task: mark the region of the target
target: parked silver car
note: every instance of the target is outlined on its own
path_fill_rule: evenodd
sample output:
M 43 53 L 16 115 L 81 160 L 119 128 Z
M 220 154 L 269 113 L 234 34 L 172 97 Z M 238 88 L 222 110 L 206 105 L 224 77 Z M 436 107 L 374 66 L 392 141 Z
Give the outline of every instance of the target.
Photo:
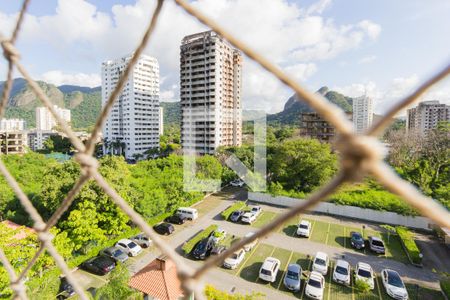
M 302 270 L 301 266 L 297 264 L 289 264 L 288 269 L 287 267 L 287 272 L 284 278 L 284 284 L 286 288 L 295 292 L 300 290 L 300 289 Z
M 151 246 L 152 244 L 152 242 L 145 234 L 141 233 L 137 235 L 129 239 L 134 242 L 143 248 L 147 248 Z
M 114 261 L 124 263 L 129 258 L 127 254 L 119 248 L 114 246 L 112 247 L 106 248 L 102 250 L 101 250 L 99 254 L 105 256 L 112 258 Z

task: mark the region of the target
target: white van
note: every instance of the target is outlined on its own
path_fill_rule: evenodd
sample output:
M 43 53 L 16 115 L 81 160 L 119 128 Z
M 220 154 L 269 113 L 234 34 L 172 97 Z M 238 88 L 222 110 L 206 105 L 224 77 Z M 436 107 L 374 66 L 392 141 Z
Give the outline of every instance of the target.
M 188 207 L 181 207 L 179 208 L 178 208 L 176 213 L 184 217 L 185 217 L 189 220 L 194 220 L 198 218 L 198 213 L 197 209 Z

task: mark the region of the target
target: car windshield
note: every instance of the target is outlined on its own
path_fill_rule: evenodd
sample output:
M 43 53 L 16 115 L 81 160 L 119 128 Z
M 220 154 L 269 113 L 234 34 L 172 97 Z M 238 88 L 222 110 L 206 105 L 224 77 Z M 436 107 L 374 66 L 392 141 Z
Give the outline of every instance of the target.
M 206 247 L 206 243 L 202 242 L 203 243 L 198 244 L 197 249 L 197 251 L 203 251 Z
M 287 277 L 288 278 L 295 280 L 298 280 L 299 276 L 298 276 L 299 274 L 297 272 L 291 271 L 288 270 Z
M 122 254 L 124 253 L 120 250 L 118 249 L 116 250 L 111 254 L 115 257 L 117 257 L 121 255 Z
M 310 278 L 308 281 L 308 285 L 318 288 L 321 288 L 321 284 L 320 281 L 313 279 Z
M 363 240 L 361 235 L 358 233 L 354 233 L 352 237 L 353 239 L 357 241 L 361 241 Z
M 128 247 L 131 249 L 135 248 L 137 245 L 137 244 L 133 242 L 129 242 L 131 243 L 128 243 Z
M 238 211 L 236 211 L 232 213 L 233 216 L 237 216 L 241 213 Z
M 401 279 L 397 274 L 393 273 L 389 273 L 388 278 L 388 284 L 396 287 L 403 288 L 405 288 L 404 287 L 403 283 Z
M 238 254 L 234 253 L 233 253 L 231 257 L 233 259 L 237 259 L 238 258 Z
M 367 271 L 369 270 L 359 269 L 358 271 L 358 275 L 362 277 L 371 278 L 371 272 Z
M 263 269 L 261 271 L 262 274 L 271 276 L 272 274 L 273 273 L 269 270 Z
M 348 275 L 348 270 L 345 268 L 341 266 L 337 266 L 336 269 L 336 273 L 344 275 Z
M 384 247 L 383 243 L 381 241 L 377 240 L 372 240 L 372 244 L 375 246 Z
M 308 229 L 308 226 L 303 224 L 301 224 L 300 227 L 302 229 Z
M 316 258 L 315 260 L 315 264 L 319 265 L 324 266 L 326 265 L 326 261 L 320 258 Z

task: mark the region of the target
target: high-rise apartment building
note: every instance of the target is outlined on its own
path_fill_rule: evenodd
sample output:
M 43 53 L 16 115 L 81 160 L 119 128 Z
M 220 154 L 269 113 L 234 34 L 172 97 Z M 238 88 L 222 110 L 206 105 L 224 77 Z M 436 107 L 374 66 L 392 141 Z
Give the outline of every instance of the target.
M 232 47 L 227 41 L 212 31 L 208 31 L 184 37 L 180 48 L 180 91 L 182 118 L 181 131 L 181 138 L 183 149 L 193 151 L 199 154 L 211 154 L 220 146 L 231 146 L 240 145 L 242 141 L 242 108 L 241 103 L 242 63 L 242 56 L 240 52 Z
M 46 131 L 53 130 L 57 125 L 57 123 L 55 119 L 48 108 L 46 107 L 37 107 L 36 110 L 36 129 L 38 130 L 42 130 Z M 67 122 L 71 122 L 71 111 L 68 109 L 59 108 L 59 107 L 55 105 L 53 106 L 60 118 L 61 118 Z
M 354 128 L 356 133 L 362 133 L 371 126 L 373 119 L 373 98 L 366 96 L 362 96 L 353 99 L 353 122 Z
M 103 129 L 103 136 L 105 141 L 103 150 L 105 154 L 113 154 L 124 155 L 128 159 L 132 159 L 150 149 L 159 147 L 159 66 L 157 60 L 151 56 L 142 55 L 136 64 L 127 80 L 122 92 L 116 101 L 108 117 L 105 125 Z M 118 59 L 106 61 L 102 65 L 102 105 L 104 106 L 108 99 L 110 94 L 116 86 L 120 76 L 129 62 L 132 56 L 129 55 Z
M 164 111 L 163 107 L 160 107 L 159 110 L 159 134 L 160 136 L 164 134 Z
M 25 121 L 22 119 L 1 119 L 0 122 L 0 131 L 15 131 L 19 130 L 20 131 L 25 129 Z
M 420 102 L 417 107 L 413 108 L 407 110 L 407 123 L 406 127 L 408 131 L 416 131 L 420 133 L 426 133 L 426 131 L 437 127 L 438 123 L 442 121 L 450 121 L 450 105 L 440 104 L 439 101 L 434 100 L 432 101 L 428 101 Z
M 333 125 L 323 118 L 323 116 L 315 112 L 305 112 L 301 114 L 300 127 L 300 135 L 312 138 L 317 139 L 323 142 L 331 142 L 335 137 L 338 134 Z M 346 112 L 347 119 L 352 120 L 352 112 Z

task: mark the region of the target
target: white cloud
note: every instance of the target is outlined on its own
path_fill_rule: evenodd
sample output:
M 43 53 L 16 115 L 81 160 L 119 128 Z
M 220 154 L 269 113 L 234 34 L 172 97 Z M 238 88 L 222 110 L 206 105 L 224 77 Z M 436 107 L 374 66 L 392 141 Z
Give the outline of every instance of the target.
M 334 58 L 342 53 L 361 46 L 364 41 L 376 39 L 380 32 L 380 26 L 366 19 L 353 24 L 338 24 L 334 21 L 321 15 L 331 4 L 331 0 L 319 0 L 308 7 L 301 7 L 297 4 L 287 0 L 259 0 L 257 5 L 251 0 L 195 0 L 190 3 L 257 51 L 286 70 L 293 72 L 297 80 L 304 81 L 317 71 L 316 61 Z M 92 64 L 99 70 L 102 61 L 122 56 L 134 50 L 148 24 L 156 2 L 149 0 L 139 0 L 129 5 L 113 5 L 110 12 L 101 12 L 92 4 L 84 0 L 59 0 L 55 13 L 43 16 L 27 16 L 19 41 L 36 53 L 46 53 L 55 61 L 61 62 L 59 66 L 50 68 L 62 70 L 60 74 L 49 76 L 52 80 L 88 81 L 81 78 L 82 66 L 88 65 L 90 69 L 83 73 L 92 73 Z M 166 1 L 155 31 L 145 52 L 157 58 L 160 64 L 161 80 L 161 95 L 166 98 L 178 98 L 179 93 L 178 88 L 171 87 L 179 82 L 179 47 L 182 38 L 186 35 L 208 29 L 171 1 Z M 290 93 L 280 82 L 268 74 L 262 75 L 261 69 L 245 58 L 243 68 L 243 93 L 244 107 L 253 107 L 267 104 L 267 110 L 281 108 Z M 0 28 L 10 29 L 16 16 L 0 14 Z M 40 65 L 39 70 L 32 73 L 46 73 Z M 37 42 L 44 39 L 45 43 Z
M 357 61 L 359 62 L 357 63 L 361 64 L 365 64 L 370 63 L 376 60 L 378 58 L 374 55 L 370 55 L 368 56 L 363 57 Z
M 51 83 L 57 86 L 65 84 L 72 85 L 84 86 L 89 87 L 96 87 L 101 85 L 101 80 L 100 75 L 95 73 L 91 74 L 78 73 L 72 74 L 64 73 L 58 70 L 53 70 L 42 74 L 41 79 L 46 82 Z

